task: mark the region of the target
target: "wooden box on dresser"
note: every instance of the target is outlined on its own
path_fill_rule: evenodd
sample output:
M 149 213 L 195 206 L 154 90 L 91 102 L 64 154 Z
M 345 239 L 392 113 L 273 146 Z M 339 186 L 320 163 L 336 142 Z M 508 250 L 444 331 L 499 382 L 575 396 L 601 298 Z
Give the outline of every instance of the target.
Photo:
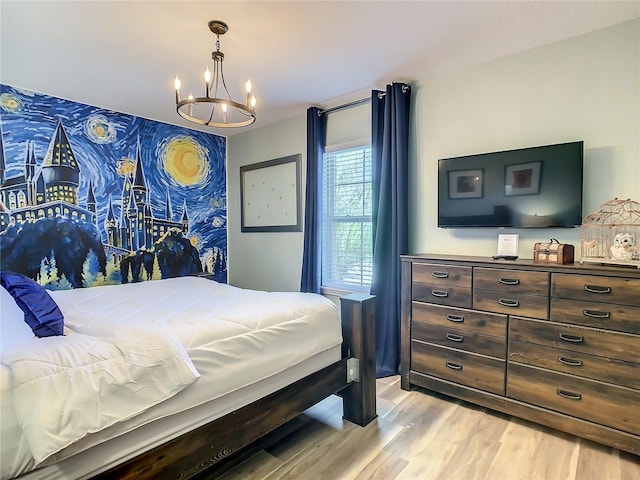
M 573 264 L 569 265 L 541 264 L 528 260 L 506 261 L 480 257 L 423 254 L 402 256 L 401 355 L 402 388 L 407 390 L 416 385 L 640 455 L 640 271 L 636 268 Z

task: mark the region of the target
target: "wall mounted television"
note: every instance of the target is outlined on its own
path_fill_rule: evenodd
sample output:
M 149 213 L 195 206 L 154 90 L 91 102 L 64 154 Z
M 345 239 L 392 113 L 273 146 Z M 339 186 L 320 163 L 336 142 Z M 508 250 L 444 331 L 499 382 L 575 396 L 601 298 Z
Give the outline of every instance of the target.
M 445 228 L 483 227 L 548 228 L 567 228 L 579 226 L 582 221 L 583 158 L 583 141 L 540 146 L 442 159 L 438 160 L 438 227 Z

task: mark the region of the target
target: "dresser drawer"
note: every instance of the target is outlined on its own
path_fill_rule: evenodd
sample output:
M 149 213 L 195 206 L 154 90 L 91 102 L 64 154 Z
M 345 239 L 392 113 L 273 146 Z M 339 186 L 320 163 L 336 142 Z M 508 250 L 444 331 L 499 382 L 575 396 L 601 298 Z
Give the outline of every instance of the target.
M 414 283 L 412 287 L 412 299 L 415 300 L 429 302 L 444 305 L 471 308 L 471 287 L 458 287 L 443 285 L 437 285 L 421 283 Z
M 519 318 L 509 318 L 509 341 L 515 340 L 544 345 L 569 351 L 578 352 L 636 363 L 640 363 L 640 336 L 573 325 Z
M 615 386 L 593 380 L 584 379 L 565 374 L 512 363 L 508 364 L 507 397 L 555 410 L 579 418 L 640 435 L 640 391 Z
M 492 268 L 475 268 L 473 282 L 474 289 L 493 290 L 508 293 L 516 293 L 536 295 L 548 296 L 549 292 L 549 274 L 546 272 L 540 272 L 513 270 Z
M 426 283 L 432 285 L 445 285 L 463 287 L 471 287 L 472 267 L 432 264 L 414 263 L 412 266 L 412 279 L 413 283 Z
M 436 305 L 418 302 L 412 302 L 412 317 L 414 322 L 419 322 L 432 324 L 447 328 L 454 328 L 482 334 L 495 336 L 505 338 L 507 333 L 507 315 L 482 312 L 459 308 Z
M 559 298 L 551 298 L 550 320 L 555 321 L 576 324 L 605 329 L 640 334 L 640 307 L 624 305 L 601 303 Z
M 640 390 L 640 364 L 625 362 L 620 360 L 607 358 L 525 342 L 511 340 L 509 344 L 508 361 L 539 367 L 616 384 L 623 386 Z
M 527 295 L 514 293 L 499 292 L 488 290 L 474 289 L 473 294 L 473 308 L 493 312 L 537 318 L 546 319 L 548 314 L 548 297 L 544 296 Z
M 452 349 L 425 344 L 416 340 L 412 341 L 411 368 L 417 371 L 475 388 L 504 396 L 505 368 L 505 361 Z
M 554 273 L 552 276 L 552 297 L 557 297 L 598 302 L 614 303 L 625 305 L 640 306 L 640 279 L 609 277 L 585 275 L 575 275 Z
M 471 352 L 499 358 L 503 360 L 506 358 L 506 338 L 502 338 L 449 328 L 445 328 L 424 323 L 414 321 L 412 328 L 412 338 L 416 340 Z

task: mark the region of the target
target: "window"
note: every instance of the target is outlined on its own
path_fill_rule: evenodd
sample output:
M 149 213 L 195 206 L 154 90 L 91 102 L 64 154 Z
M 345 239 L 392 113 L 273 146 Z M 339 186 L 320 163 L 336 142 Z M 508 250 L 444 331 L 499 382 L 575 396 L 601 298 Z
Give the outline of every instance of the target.
M 22 191 L 21 190 L 18 194 L 18 207 L 21 208 L 26 206 L 27 202 L 25 193 Z
M 322 286 L 342 290 L 368 290 L 372 277 L 372 170 L 371 147 L 369 145 L 326 152 L 323 159 L 322 184 L 322 237 L 321 242 L 322 254 Z

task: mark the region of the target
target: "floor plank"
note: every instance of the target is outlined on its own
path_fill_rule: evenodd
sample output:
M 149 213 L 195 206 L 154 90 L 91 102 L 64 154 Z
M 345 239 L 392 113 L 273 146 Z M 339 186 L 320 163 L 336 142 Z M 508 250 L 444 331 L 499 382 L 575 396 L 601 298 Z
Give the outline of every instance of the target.
M 421 389 L 401 391 L 399 375 L 377 380 L 378 418 L 366 427 L 361 428 L 342 419 L 341 399 L 333 396 L 313 407 L 296 419 L 293 430 L 270 446 L 268 436 L 264 449 L 219 478 L 225 480 L 479 480 L 640 480 L 640 457 L 519 419 Z

